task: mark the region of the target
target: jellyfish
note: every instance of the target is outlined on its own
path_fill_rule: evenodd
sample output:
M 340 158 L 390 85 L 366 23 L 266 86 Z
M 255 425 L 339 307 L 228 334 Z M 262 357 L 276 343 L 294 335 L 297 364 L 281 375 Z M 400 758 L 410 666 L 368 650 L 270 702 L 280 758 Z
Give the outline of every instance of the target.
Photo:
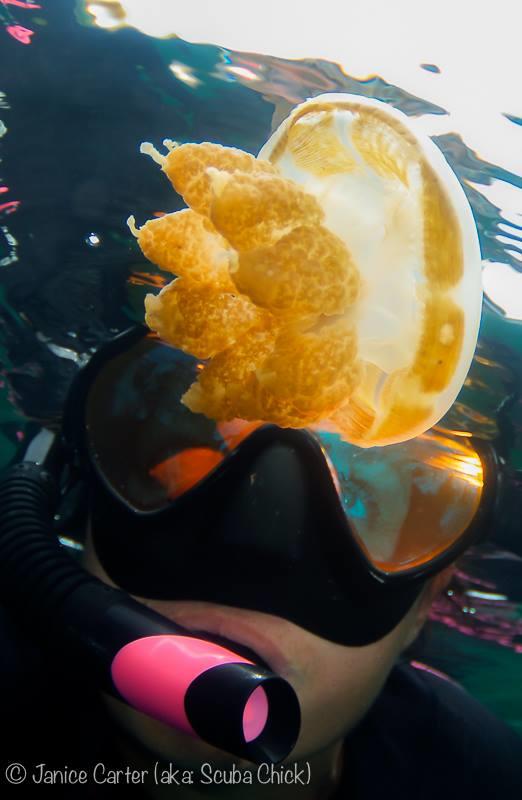
M 145 321 L 162 339 L 202 360 L 203 369 L 182 399 L 187 408 L 221 422 L 238 418 L 298 428 L 318 426 L 339 433 L 344 440 L 363 447 L 396 443 L 418 436 L 437 423 L 450 407 L 465 381 L 477 341 L 482 302 L 480 249 L 472 213 L 459 182 L 433 141 L 415 133 L 406 115 L 379 101 L 349 94 L 324 94 L 298 105 L 270 137 L 257 156 L 212 143 L 178 145 L 165 139 L 165 155 L 146 142 L 140 148 L 158 163 L 188 207 L 149 221 L 138 229 L 132 216 L 128 222 L 145 257 L 176 277 L 157 294 L 145 298 Z

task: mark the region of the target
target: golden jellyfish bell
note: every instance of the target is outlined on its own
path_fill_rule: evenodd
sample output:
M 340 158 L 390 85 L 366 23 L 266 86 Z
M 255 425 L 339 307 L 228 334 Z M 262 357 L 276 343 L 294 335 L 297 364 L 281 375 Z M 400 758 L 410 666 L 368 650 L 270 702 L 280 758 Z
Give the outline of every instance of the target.
M 328 93 L 297 106 L 266 143 L 256 159 L 240 151 L 209 144 L 173 146 L 164 157 L 147 144 L 141 148 L 154 157 L 191 209 L 151 221 L 135 232 L 145 254 L 156 264 L 180 276 L 157 296 L 148 295 L 146 306 L 148 324 L 174 345 L 198 354 L 205 351 L 213 356 L 183 399 L 189 408 L 220 421 L 240 418 L 296 427 L 319 425 L 339 431 L 344 439 L 363 447 L 401 442 L 423 433 L 443 417 L 464 383 L 476 346 L 482 302 L 480 248 L 471 210 L 459 182 L 437 147 L 426 137 L 414 134 L 406 116 L 384 103 L 353 95 Z M 191 338 L 184 331 L 184 308 L 190 308 Z M 204 338 L 204 347 L 198 347 L 197 336 Z
M 437 422 L 451 406 L 465 379 L 476 347 L 482 302 L 480 249 L 472 213 L 459 181 L 432 140 L 413 134 L 407 116 L 384 103 L 355 95 L 330 94 L 319 96 L 298 106 L 273 134 L 258 156 L 271 162 L 280 174 L 296 182 L 318 199 L 325 214 L 324 226 L 336 234 L 345 244 L 359 270 L 361 289 L 353 314 L 358 338 L 358 355 L 362 369 L 361 381 L 347 402 L 332 415 L 332 421 L 348 440 L 363 446 L 391 444 L 419 435 Z

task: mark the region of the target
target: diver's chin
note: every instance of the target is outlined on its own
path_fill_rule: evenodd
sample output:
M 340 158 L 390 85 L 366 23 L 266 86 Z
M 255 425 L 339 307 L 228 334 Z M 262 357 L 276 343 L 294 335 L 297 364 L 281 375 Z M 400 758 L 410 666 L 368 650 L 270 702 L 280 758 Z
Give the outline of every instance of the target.
M 240 769 L 252 769 L 252 763 L 219 749 L 195 736 L 174 729 L 130 707 L 125 703 L 103 692 L 103 699 L 109 710 L 112 718 L 115 722 L 115 734 L 118 748 L 129 763 L 136 764 L 152 775 L 157 762 L 159 770 L 183 770 L 198 771 L 203 763 L 210 763 L 214 767 L 225 770 L 232 769 L 233 764 Z

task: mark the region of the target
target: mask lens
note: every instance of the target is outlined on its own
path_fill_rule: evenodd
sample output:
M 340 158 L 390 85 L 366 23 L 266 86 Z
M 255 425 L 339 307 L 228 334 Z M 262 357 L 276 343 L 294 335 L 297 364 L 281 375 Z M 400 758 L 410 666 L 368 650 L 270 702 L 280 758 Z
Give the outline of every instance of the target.
M 368 559 L 383 572 L 399 572 L 423 565 L 450 547 L 467 530 L 479 507 L 483 488 L 483 470 L 480 458 L 467 437 L 459 437 L 434 429 L 421 436 L 401 444 L 364 449 L 343 442 L 337 435 L 320 431 L 316 433 L 325 452 L 345 513 L 356 536 Z
M 196 378 L 202 366 L 199 361 L 149 335 L 103 364 L 90 387 L 86 410 L 87 439 L 93 462 L 105 481 L 126 504 L 139 511 L 158 511 L 205 479 L 239 443 L 261 424 L 239 420 L 217 424 L 200 414 L 194 414 L 181 403 L 181 398 Z M 317 429 L 313 433 L 320 443 L 352 531 L 368 559 L 382 572 L 395 573 L 421 566 L 449 548 L 466 532 L 480 505 L 483 487 L 483 472 L 481 460 L 468 437 L 455 435 L 440 429 L 434 429 L 406 443 L 365 449 L 343 442 L 337 434 Z
M 207 477 L 233 448 L 259 424 L 235 420 L 217 425 L 202 415 L 192 413 L 181 402 L 181 397 L 196 378 L 202 365 L 196 359 L 151 337 L 147 336 L 105 364 L 98 373 L 89 391 L 86 409 L 87 440 L 94 464 L 112 490 L 134 509 L 142 511 L 159 510 Z

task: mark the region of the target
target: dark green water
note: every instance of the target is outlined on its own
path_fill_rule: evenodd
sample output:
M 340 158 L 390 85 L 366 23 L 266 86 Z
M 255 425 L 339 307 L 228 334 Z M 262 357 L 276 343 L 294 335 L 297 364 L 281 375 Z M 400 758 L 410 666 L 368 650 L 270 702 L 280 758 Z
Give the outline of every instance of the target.
M 22 456 L 28 440 L 43 426 L 57 426 L 66 392 L 76 371 L 101 343 L 143 316 L 143 298 L 158 273 L 140 255 L 124 221 L 133 212 L 139 225 L 158 211 L 172 211 L 183 206 L 164 179 L 137 150 L 144 139 L 159 144 L 166 136 L 177 141 L 214 141 L 256 153 L 274 127 L 299 100 L 328 91 L 348 91 L 382 99 L 412 116 L 447 112 L 378 78 L 356 81 L 331 62 L 313 61 L 291 62 L 265 56 L 239 54 L 211 45 L 191 45 L 177 39 L 157 40 L 128 29 L 110 33 L 96 28 L 66 0 L 53 0 L 36 12 L 11 7 L 18 23 L 35 32 L 27 44 L 7 32 L 5 26 L 14 24 L 3 7 L 0 58 L 2 65 L 0 118 L 5 123 L 0 170 L 0 359 L 3 367 L 0 388 L 0 461 L 2 466 Z M 518 512 L 522 487 L 522 323 L 509 319 L 486 299 L 478 348 L 469 377 L 444 423 L 492 441 L 509 469 L 511 488 L 487 543 L 464 558 L 451 591 L 436 605 L 422 660 L 455 677 L 496 713 L 522 731 L 522 537 Z M 457 131 L 434 138 L 462 182 L 474 212 L 484 260 L 520 271 L 520 229 L 511 220 L 507 237 L 503 213 L 476 188 L 498 180 L 522 189 L 522 177 L 482 160 L 468 148 Z M 256 72 L 256 82 L 242 81 L 226 68 L 233 65 Z M 180 81 L 170 68 L 175 62 L 199 83 Z M 515 127 L 521 120 L 507 117 Z

